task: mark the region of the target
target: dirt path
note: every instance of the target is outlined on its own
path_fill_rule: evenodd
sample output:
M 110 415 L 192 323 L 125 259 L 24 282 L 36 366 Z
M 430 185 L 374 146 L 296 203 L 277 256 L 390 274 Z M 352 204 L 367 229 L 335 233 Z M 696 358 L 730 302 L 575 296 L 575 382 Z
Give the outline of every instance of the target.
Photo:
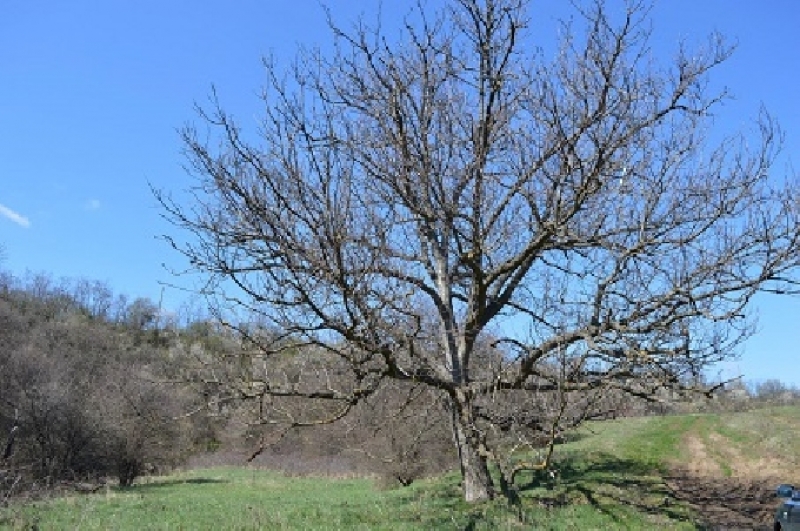
M 675 498 L 689 503 L 711 529 L 729 530 L 734 529 L 771 529 L 772 516 L 778 502 L 774 496 L 774 487 L 781 482 L 779 476 L 781 472 L 777 460 L 748 459 L 725 438 L 713 433 L 706 442 L 695 435 L 689 435 L 683 443 L 689 457 L 683 462 L 675 464 L 665 482 Z

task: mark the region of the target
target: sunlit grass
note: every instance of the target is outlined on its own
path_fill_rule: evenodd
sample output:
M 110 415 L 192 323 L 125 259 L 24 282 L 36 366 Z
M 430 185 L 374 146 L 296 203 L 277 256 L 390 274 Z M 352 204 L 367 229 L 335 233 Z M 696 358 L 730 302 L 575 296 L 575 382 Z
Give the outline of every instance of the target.
M 707 439 L 713 435 L 754 453 L 753 444 L 768 452 L 785 448 L 800 427 L 800 408 L 777 408 L 761 411 L 724 415 L 696 415 L 624 419 L 588 424 L 571 441 L 558 447 L 555 478 L 530 474 L 522 478 L 519 504 L 511 508 L 503 499 L 472 505 L 462 502 L 457 473 L 418 482 L 409 487 L 389 490 L 379 488 L 369 479 L 289 478 L 268 471 L 244 468 L 213 468 L 183 472 L 160 478 L 145 478 L 132 488 L 122 490 L 111 488 L 96 494 L 72 496 L 4 509 L 0 514 L 0 527 L 7 529 L 156 530 L 253 529 L 341 530 L 504 529 L 697 529 L 692 513 L 685 505 L 670 499 L 661 474 L 683 457 L 683 440 L 688 434 Z M 790 429 L 777 429 L 776 423 L 782 423 Z
M 602 473 L 589 474 L 580 483 L 572 484 L 573 500 L 564 499 L 548 510 L 546 502 L 566 488 L 559 487 L 554 490 L 531 489 L 523 493 L 523 508 L 521 512 L 509 509 L 503 500 L 469 506 L 461 500 L 457 477 L 453 475 L 419 482 L 408 488 L 391 490 L 376 489 L 372 481 L 364 479 L 338 480 L 281 477 L 268 472 L 243 469 L 208 469 L 179 474 L 168 478 L 159 478 L 123 491 L 112 489 L 105 493 L 52 500 L 6 511 L 4 519 L 6 528 L 25 529 L 139 530 L 266 529 L 361 529 L 368 530 L 477 529 L 572 529 L 589 525 L 593 528 L 613 528 L 622 523 L 629 529 L 650 529 L 655 524 L 652 517 L 602 494 L 587 499 L 580 493 L 597 492 L 597 481 L 611 477 Z M 670 520 L 660 517 L 654 521 L 665 525 Z

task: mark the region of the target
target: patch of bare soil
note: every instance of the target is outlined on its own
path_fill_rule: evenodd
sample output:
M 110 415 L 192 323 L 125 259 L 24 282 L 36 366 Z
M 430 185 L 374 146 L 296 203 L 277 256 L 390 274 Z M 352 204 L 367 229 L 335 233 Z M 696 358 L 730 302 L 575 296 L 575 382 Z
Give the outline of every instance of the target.
M 684 463 L 673 467 L 665 482 L 675 498 L 691 505 L 708 528 L 716 530 L 736 530 L 771 529 L 772 518 L 775 508 L 779 502 L 774 495 L 774 489 L 780 482 L 777 463 L 762 459 L 747 459 L 723 437 L 713 434 L 707 444 L 696 436 L 688 436 L 684 443 L 689 457 Z M 722 473 L 726 468 L 729 475 Z
M 717 460 L 725 463 L 730 470 L 733 477 L 746 478 L 754 480 L 774 480 L 786 472 L 786 463 L 772 457 L 749 457 L 744 455 L 724 437 L 717 433 L 710 433 L 709 438 L 709 444 L 714 450 Z

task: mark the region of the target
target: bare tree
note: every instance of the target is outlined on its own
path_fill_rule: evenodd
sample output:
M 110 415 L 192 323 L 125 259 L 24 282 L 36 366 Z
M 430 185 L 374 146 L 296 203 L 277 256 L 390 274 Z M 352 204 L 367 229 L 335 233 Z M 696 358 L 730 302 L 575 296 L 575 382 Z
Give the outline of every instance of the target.
M 622 13 L 609 13 L 600 1 L 577 7 L 581 29 L 564 23 L 559 51 L 550 61 L 530 46 L 526 0 L 455 0 L 439 13 L 412 12 L 397 42 L 362 23 L 345 32 L 333 24 L 334 53 L 303 52 L 287 72 L 266 61 L 269 82 L 263 96 L 264 116 L 257 134 L 242 130 L 215 99 L 201 114 L 213 134 L 186 127 L 182 136 L 196 179 L 195 204 L 183 206 L 158 192 L 169 219 L 192 234 L 186 241 L 169 241 L 209 278 L 208 291 L 218 295 L 229 325 L 237 327 L 237 315 L 255 316 L 270 329 L 269 338 L 242 330 L 255 347 L 243 365 L 236 394 L 259 401 L 262 420 L 296 426 L 337 420 L 388 379 L 414 381 L 447 396 L 467 501 L 493 496 L 487 462 L 516 447 L 493 433 L 511 433 L 524 446 L 557 439 L 565 428 L 593 415 L 605 389 L 651 398 L 696 384 L 703 368 L 735 354 L 737 345 L 752 332 L 745 309 L 758 290 L 791 291 L 798 260 L 798 186 L 769 175 L 782 135 L 771 117 L 761 112 L 752 130 L 712 143 L 709 117 L 726 94 L 707 94 L 708 73 L 732 52 L 717 35 L 697 50 L 679 49 L 670 65 L 658 66 L 649 52 L 648 7 L 633 0 Z M 476 344 L 494 336 L 492 363 L 478 363 Z M 301 399 L 335 405 L 294 408 L 286 404 Z M 297 362 L 291 378 L 285 370 L 289 359 Z

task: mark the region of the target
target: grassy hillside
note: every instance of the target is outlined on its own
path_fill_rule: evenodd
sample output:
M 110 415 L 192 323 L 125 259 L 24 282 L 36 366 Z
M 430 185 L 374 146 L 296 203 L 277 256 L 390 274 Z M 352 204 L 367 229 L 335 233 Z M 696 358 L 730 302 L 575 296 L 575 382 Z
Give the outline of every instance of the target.
M 783 470 L 796 470 L 796 459 L 786 460 L 794 434 L 800 430 L 800 407 L 784 407 L 732 414 L 625 419 L 588 424 L 573 440 L 559 447 L 556 478 L 527 477 L 518 508 L 509 508 L 503 500 L 471 507 L 461 502 L 457 476 L 453 474 L 394 490 L 380 490 L 368 479 L 287 478 L 265 471 L 242 468 L 220 468 L 188 471 L 161 478 L 150 478 L 127 490 L 110 489 L 94 495 L 76 495 L 22 507 L 13 507 L 0 512 L 0 527 L 22 529 L 208 529 L 579 529 L 704 529 L 699 513 L 705 514 L 705 524 L 751 528 L 767 523 L 774 501 L 768 496 L 778 481 L 800 481 L 799 477 L 782 477 Z

